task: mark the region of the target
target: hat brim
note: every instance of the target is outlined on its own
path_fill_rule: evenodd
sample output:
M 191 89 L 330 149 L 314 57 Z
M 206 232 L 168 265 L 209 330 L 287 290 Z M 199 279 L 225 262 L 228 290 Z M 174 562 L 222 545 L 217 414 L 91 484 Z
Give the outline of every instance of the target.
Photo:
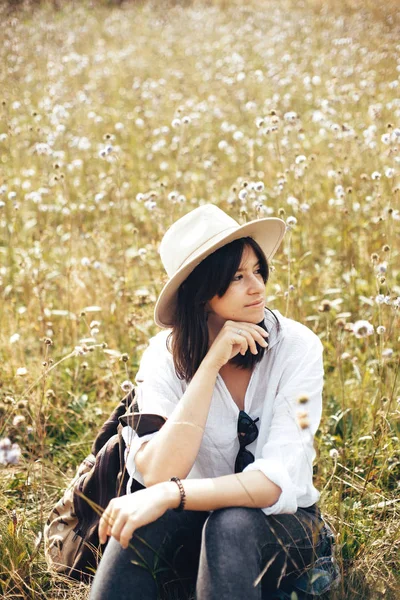
M 229 233 L 224 232 L 219 236 L 201 247 L 195 254 L 191 255 L 190 260 L 181 267 L 170 279 L 163 288 L 157 300 L 154 312 L 154 320 L 159 327 L 168 328 L 172 326 L 178 288 L 196 267 L 209 255 L 218 249 L 235 240 L 245 237 L 251 237 L 258 243 L 268 260 L 272 258 L 279 246 L 284 236 L 286 229 L 284 221 L 277 218 L 264 218 L 239 226 Z

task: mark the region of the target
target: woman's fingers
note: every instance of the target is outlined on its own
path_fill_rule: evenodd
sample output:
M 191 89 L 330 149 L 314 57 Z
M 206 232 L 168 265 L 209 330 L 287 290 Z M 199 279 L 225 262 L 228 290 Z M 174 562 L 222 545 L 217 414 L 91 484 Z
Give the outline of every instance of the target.
M 258 342 L 262 347 L 267 347 L 268 345 L 268 332 L 263 331 L 265 335 L 261 335 L 257 330 L 255 334 L 255 335 Z
M 129 542 L 136 528 L 135 522 L 132 516 L 125 522 L 123 529 L 122 527 L 122 529 L 119 537 L 119 541 L 121 545 L 123 548 L 127 548 L 129 544 Z
M 110 511 L 105 510 L 102 516 L 99 525 L 99 537 L 100 543 L 104 544 L 106 541 L 108 536 L 112 535 L 125 548 L 127 547 L 135 529 L 134 519 L 133 516 L 128 513 L 121 511 L 117 514 L 114 514 L 114 518 L 110 515 Z
M 242 325 L 240 323 L 236 323 L 234 333 L 238 336 L 245 337 L 247 344 L 245 345 L 242 344 L 240 352 L 244 355 L 248 348 L 248 346 L 253 354 L 257 354 L 256 340 L 262 347 L 267 347 L 268 345 L 265 339 L 268 335 L 265 331 L 261 328 L 257 326 Z M 262 335 L 258 330 L 261 330 L 266 336 Z
M 123 529 L 128 519 L 130 518 L 128 514 L 121 512 L 117 518 L 112 526 L 110 533 L 113 537 L 119 541 L 120 541 L 120 536 Z
M 248 347 L 254 355 L 257 351 L 254 340 L 250 333 L 245 330 L 241 328 L 235 332 L 235 342 L 237 338 L 239 344 L 241 345 L 240 352 L 243 356 L 245 354 Z M 246 343 L 242 342 L 245 337 Z
M 119 510 L 116 508 L 114 499 L 110 501 L 110 502 L 100 518 L 99 527 L 99 540 L 101 544 L 106 543 L 107 537 L 111 535 L 111 531 L 118 516 Z
M 111 512 L 109 509 L 109 505 L 106 510 L 103 513 L 100 519 L 99 526 L 99 539 L 100 543 L 104 544 L 106 542 L 107 536 L 107 535 L 111 535 L 108 532 L 111 521 Z

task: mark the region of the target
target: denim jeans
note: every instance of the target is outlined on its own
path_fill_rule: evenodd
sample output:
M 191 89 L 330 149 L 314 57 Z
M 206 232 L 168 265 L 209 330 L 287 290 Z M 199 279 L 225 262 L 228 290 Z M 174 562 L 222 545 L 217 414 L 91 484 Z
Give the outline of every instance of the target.
M 324 522 L 316 505 L 305 509 L 300 509 L 294 514 L 267 516 L 259 509 L 236 507 L 219 509 L 211 513 L 205 512 L 168 510 L 162 517 L 136 531 L 128 548 L 124 550 L 115 539 L 111 538 L 104 553 L 92 585 L 90 600 L 189 600 L 195 585 L 197 600 L 265 600 L 275 598 L 278 589 L 290 591 L 291 582 L 317 559 L 319 549 L 325 540 Z

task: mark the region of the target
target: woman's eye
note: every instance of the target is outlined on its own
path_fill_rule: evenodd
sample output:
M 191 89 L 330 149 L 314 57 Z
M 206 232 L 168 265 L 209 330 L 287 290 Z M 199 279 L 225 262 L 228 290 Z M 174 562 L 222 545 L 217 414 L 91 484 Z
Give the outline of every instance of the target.
M 240 278 L 242 278 L 242 275 L 236 275 L 235 277 L 234 275 L 233 281 L 239 281 Z

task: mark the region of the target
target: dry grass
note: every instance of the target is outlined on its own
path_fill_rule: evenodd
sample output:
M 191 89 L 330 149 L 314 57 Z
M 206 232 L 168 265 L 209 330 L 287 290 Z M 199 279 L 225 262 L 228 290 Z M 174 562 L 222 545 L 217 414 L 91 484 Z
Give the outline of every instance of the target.
M 42 598 L 85 597 L 86 588 L 59 584 L 47 573 L 38 536 L 50 507 L 89 448 L 96 429 L 121 395 L 120 383 L 133 377 L 148 337 L 157 331 L 151 318 L 154 301 L 165 279 L 156 249 L 164 231 L 179 216 L 203 201 L 213 201 L 242 222 L 270 214 L 294 221 L 267 289 L 269 305 L 313 328 L 324 343 L 326 374 L 324 415 L 317 441 L 319 455 L 316 477 L 323 509 L 338 532 L 345 581 L 338 598 L 395 598 L 399 580 L 399 272 L 400 67 L 399 28 L 394 3 L 272 0 L 252 3 L 228 2 L 128 3 L 121 8 L 70 3 L 55 12 L 50 4 L 10 11 L 1 5 L 0 65 L 0 438 L 7 436 L 23 450 L 20 463 L 2 468 L 0 484 L 1 506 L 0 584 L 4 598 Z M 367 327 L 353 324 L 365 320 L 374 327 L 370 336 Z M 73 349 L 84 344 L 92 348 L 83 354 Z M 128 364 L 120 358 L 128 352 Z

